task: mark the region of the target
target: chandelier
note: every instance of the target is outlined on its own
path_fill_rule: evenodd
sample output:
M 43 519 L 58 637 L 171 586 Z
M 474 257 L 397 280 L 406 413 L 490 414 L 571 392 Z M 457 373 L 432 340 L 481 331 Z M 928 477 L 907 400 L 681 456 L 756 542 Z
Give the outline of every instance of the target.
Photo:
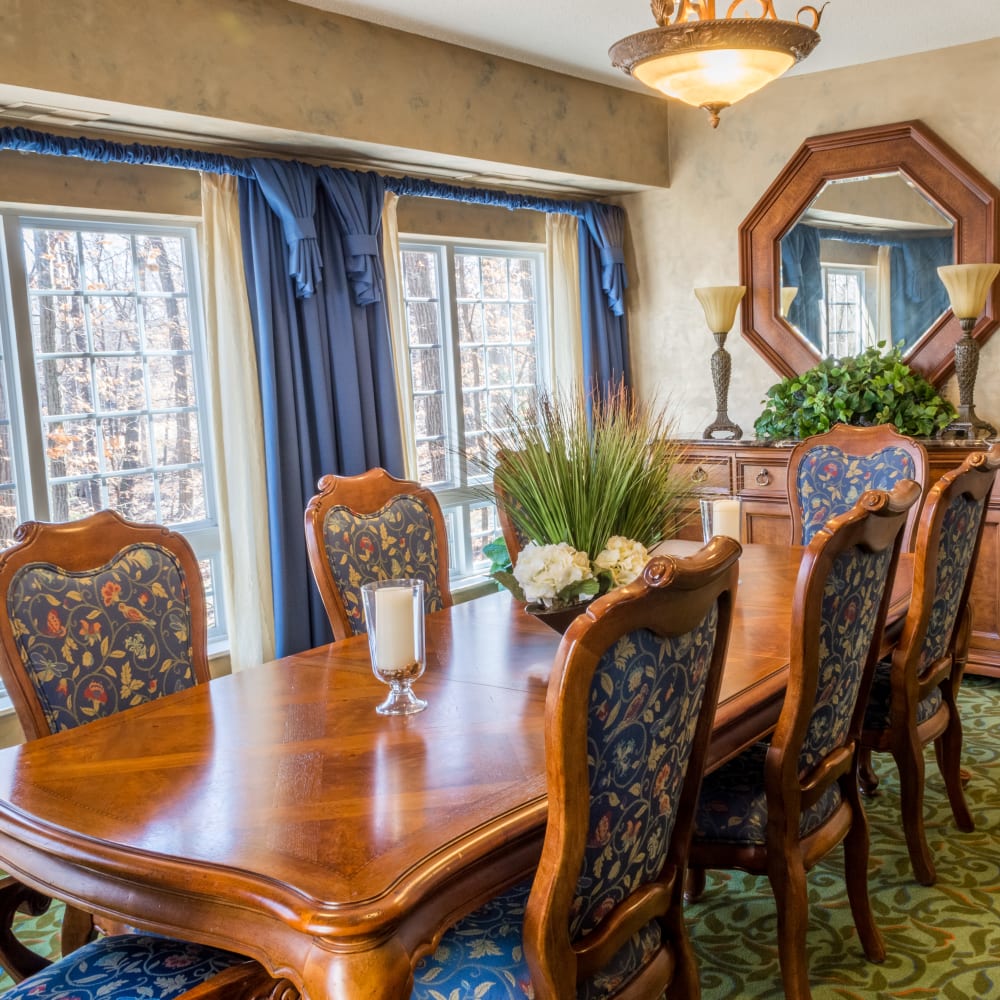
M 720 112 L 765 86 L 810 54 L 821 38 L 817 32 L 824 7 L 803 6 L 793 22 L 778 19 L 772 0 L 732 0 L 724 17 L 716 17 L 716 0 L 652 0 L 651 8 L 658 27 L 626 37 L 613 45 L 609 51 L 613 65 L 650 87 L 690 105 L 708 110 L 713 128 L 718 126 Z M 737 12 L 749 3 L 760 5 L 760 13 L 754 16 Z M 811 18 L 812 24 L 802 23 L 803 14 Z

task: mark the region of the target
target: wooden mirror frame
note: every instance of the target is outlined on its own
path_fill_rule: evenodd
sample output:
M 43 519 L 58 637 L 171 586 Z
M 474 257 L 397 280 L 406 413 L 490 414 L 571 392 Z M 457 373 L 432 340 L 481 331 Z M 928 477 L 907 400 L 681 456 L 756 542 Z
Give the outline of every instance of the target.
M 827 181 L 900 171 L 945 215 L 955 220 L 955 263 L 995 262 L 1000 241 L 1000 191 L 921 122 L 912 121 L 807 138 L 739 228 L 741 283 L 748 287 L 742 308 L 742 335 L 781 377 L 800 373 L 816 365 L 820 359 L 806 341 L 780 314 L 780 243 Z M 939 386 L 954 369 L 953 349 L 962 332 L 958 321 L 949 309 L 914 347 L 905 360 L 933 383 Z M 1000 282 L 995 282 L 971 336 L 983 344 L 1000 322 Z

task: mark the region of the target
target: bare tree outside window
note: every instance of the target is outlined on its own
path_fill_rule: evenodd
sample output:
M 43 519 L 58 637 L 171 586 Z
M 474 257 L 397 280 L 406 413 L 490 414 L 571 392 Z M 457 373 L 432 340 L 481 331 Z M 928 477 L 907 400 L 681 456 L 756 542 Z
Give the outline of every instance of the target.
M 498 430 L 507 404 L 518 406 L 529 401 L 544 380 L 547 360 L 539 347 L 544 342 L 543 253 L 536 247 L 454 245 L 446 241 L 405 242 L 400 245 L 419 480 L 437 492 L 448 524 L 452 576 L 457 579 L 482 573 L 489 565 L 482 548 L 499 534 L 494 508 L 474 496 L 469 487 L 476 482 L 475 458 L 481 457 L 491 431 Z
M 56 521 L 77 519 L 108 507 L 133 520 L 169 525 L 186 533 L 197 551 L 211 598 L 212 628 L 219 626 L 215 561 L 218 555 L 218 530 L 211 504 L 212 478 L 202 437 L 200 410 L 201 339 L 192 285 L 194 251 L 193 231 L 152 226 L 37 220 L 5 216 L 5 224 L 19 224 L 23 259 L 10 262 L 12 287 L 23 286 L 25 298 L 15 293 L 12 310 L 16 332 L 7 331 L 2 358 L 6 377 L 0 387 L 0 539 L 8 545 L 16 525 L 24 515 Z M 14 340 L 20 353 L 33 359 L 34 385 L 20 384 L 11 353 Z M 24 401 L 23 428 L 20 415 L 9 412 L 8 389 L 14 384 Z M 25 434 L 25 469 L 19 473 L 16 442 Z M 44 484 L 44 495 L 32 495 L 30 483 Z

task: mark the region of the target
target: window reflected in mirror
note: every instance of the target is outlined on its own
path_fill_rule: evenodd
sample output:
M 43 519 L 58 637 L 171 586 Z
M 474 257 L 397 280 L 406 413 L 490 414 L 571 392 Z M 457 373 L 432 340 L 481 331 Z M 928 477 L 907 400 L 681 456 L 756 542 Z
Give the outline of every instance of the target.
M 947 293 L 937 277 L 937 267 L 955 262 L 955 222 L 938 209 L 901 171 L 827 181 L 781 240 L 781 286 L 798 289 L 784 318 L 821 358 L 852 356 L 876 344 L 900 348 L 907 357 L 949 307 Z

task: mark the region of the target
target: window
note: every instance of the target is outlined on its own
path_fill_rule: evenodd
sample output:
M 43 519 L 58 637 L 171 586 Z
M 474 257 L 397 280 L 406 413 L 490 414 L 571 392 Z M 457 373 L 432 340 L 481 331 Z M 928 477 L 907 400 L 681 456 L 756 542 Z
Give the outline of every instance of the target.
M 503 244 L 462 244 L 440 241 L 417 241 L 401 240 L 402 269 L 413 396 L 418 473 L 420 481 L 437 493 L 447 522 L 451 573 L 456 581 L 482 574 L 489 566 L 482 547 L 500 533 L 494 508 L 470 489 L 484 479 L 475 459 L 484 457 L 489 432 L 501 429 L 506 406 L 518 407 L 530 400 L 538 387 L 547 385 L 548 359 L 545 352 L 544 252 L 536 246 Z
M 0 394 L 0 544 L 9 545 L 15 525 L 26 518 L 59 521 L 78 519 L 108 506 L 130 519 L 167 524 L 186 535 L 199 558 L 205 581 L 210 640 L 219 641 L 226 633 L 220 594 L 219 540 L 207 432 L 201 409 L 204 403 L 202 334 L 196 284 L 195 234 L 194 229 L 90 220 L 39 218 L 3 212 L 5 292 L 0 343 L 4 374 Z
M 874 335 L 872 315 L 869 309 L 869 301 L 872 291 L 867 277 L 872 268 L 822 265 L 824 289 L 824 308 L 823 312 L 825 355 L 836 358 L 848 357 L 859 353 Z

